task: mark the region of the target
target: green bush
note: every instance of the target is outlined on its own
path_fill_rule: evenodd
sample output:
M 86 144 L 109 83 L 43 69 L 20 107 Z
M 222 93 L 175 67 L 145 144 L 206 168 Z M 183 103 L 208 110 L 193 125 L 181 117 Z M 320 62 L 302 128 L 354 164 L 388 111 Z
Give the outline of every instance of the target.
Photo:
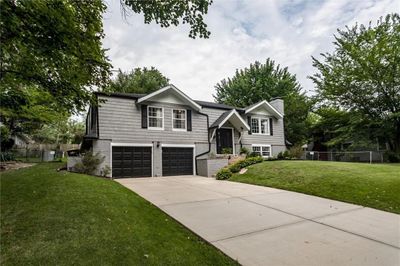
M 13 153 L 9 152 L 0 152 L 0 161 L 2 162 L 11 161 L 15 161 L 15 157 Z
M 304 152 L 301 146 L 300 145 L 296 145 L 296 146 L 291 147 L 288 152 L 290 158 L 294 158 L 299 159 L 303 156 Z
M 252 152 L 246 156 L 248 157 L 246 158 L 259 157 L 260 156 L 259 153 Z
M 285 158 L 283 152 L 282 151 L 277 154 L 277 159 L 280 160 L 284 160 Z
M 252 157 L 245 160 L 247 163 L 247 165 L 250 165 L 262 162 L 264 161 L 263 157 L 259 156 L 255 157 Z
M 400 153 L 398 153 L 391 151 L 389 151 L 384 154 L 385 161 L 392 162 L 390 163 L 395 163 L 400 162 Z
M 216 177 L 216 179 L 221 180 L 229 179 L 232 175 L 232 173 L 238 173 L 241 169 L 253 164 L 259 163 L 264 161 L 263 157 L 259 156 L 255 156 L 257 157 L 250 157 L 243 160 L 238 161 L 231 165 L 226 168 L 223 168 L 217 172 Z
M 222 150 L 222 154 L 232 154 L 232 148 L 223 148 Z
M 250 152 L 246 147 L 242 147 L 240 150 L 240 154 L 245 154 L 247 157 L 250 153 Z
M 232 176 L 232 172 L 227 168 L 223 168 L 219 170 L 216 175 L 216 179 L 219 180 L 224 180 L 228 179 Z
M 236 173 L 240 171 L 242 167 L 241 168 L 240 161 L 239 161 L 237 162 L 236 162 L 228 167 L 228 168 L 232 173 Z
M 82 158 L 82 162 L 75 164 L 74 169 L 77 172 L 86 174 L 93 175 L 100 164 L 104 161 L 105 157 L 100 155 L 100 152 L 93 154 L 93 152 L 87 152 Z
M 290 154 L 288 150 L 285 150 L 283 153 L 284 160 L 285 159 L 291 159 Z

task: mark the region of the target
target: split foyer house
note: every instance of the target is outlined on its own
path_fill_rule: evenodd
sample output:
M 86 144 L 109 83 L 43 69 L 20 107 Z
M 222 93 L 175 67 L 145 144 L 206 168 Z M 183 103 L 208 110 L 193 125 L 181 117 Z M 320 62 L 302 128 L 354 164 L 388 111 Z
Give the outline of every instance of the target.
M 241 147 L 246 147 L 252 152 L 258 153 L 265 158 L 276 155 L 285 149 L 284 124 L 283 120 L 284 112 L 284 104 L 282 99 L 276 99 L 270 102 L 263 100 L 245 108 L 240 108 L 209 102 L 193 100 L 172 84 L 147 95 L 127 93 L 97 93 L 98 105 L 90 107 L 86 123 L 86 133 L 84 145 L 95 153 L 100 152 L 104 157 L 104 161 L 98 171 L 107 165 L 112 169 L 110 175 L 115 178 L 122 177 L 148 177 L 176 175 L 196 175 L 197 160 L 203 158 L 228 152 L 234 154 L 239 154 Z

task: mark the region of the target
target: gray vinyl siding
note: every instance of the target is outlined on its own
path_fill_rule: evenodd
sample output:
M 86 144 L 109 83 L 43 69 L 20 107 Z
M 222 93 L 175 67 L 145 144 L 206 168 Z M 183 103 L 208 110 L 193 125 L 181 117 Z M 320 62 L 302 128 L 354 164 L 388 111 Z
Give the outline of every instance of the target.
M 281 145 L 285 146 L 284 135 L 284 124 L 283 119 L 278 119 L 274 118 L 272 119 L 273 123 L 273 135 L 271 136 L 267 135 L 263 135 L 253 134 L 249 135 L 247 131 L 243 136 L 242 140 L 242 144 L 246 145 L 257 144 L 262 144 Z M 261 117 L 270 118 L 267 116 L 263 116 L 257 115 L 257 117 Z M 247 121 L 247 115 L 244 120 Z
M 101 104 L 99 108 L 99 139 L 110 139 L 114 142 L 129 143 L 150 143 L 158 141 L 165 144 L 193 144 L 196 142 L 207 142 L 208 131 L 207 130 L 207 120 L 205 116 L 201 115 L 197 111 L 192 111 L 192 131 L 172 131 L 172 109 L 178 108 L 183 109 L 187 109 L 189 107 L 170 104 L 152 103 L 147 104 L 151 106 L 163 107 L 164 117 L 163 121 L 164 125 L 164 130 L 159 130 L 143 129 L 141 126 L 141 111 L 140 106 L 136 105 L 135 100 L 128 99 L 108 97 L 106 102 Z

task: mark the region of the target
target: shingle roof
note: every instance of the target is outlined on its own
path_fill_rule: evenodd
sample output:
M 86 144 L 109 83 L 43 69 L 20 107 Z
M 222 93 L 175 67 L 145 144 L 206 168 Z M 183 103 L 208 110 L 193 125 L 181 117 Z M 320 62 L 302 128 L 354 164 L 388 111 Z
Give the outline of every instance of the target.
M 211 128 L 218 127 L 221 122 L 232 112 L 230 111 L 225 111 L 227 112 L 222 113 L 220 117 L 209 127 Z
M 137 99 L 146 95 L 147 94 L 130 93 L 114 92 L 110 93 L 102 92 L 95 92 L 96 95 L 107 96 L 115 97 L 119 97 L 128 98 Z
M 195 102 L 203 107 L 214 108 L 219 109 L 230 110 L 235 109 L 240 112 L 240 111 L 244 111 L 244 108 L 240 108 L 231 106 L 229 105 L 211 102 L 206 101 L 194 100 L 194 102 Z M 113 97 L 120 97 L 125 98 L 138 99 L 142 97 L 148 95 L 146 94 L 130 93 L 114 92 L 110 93 L 102 92 L 95 92 L 96 95 L 106 96 Z
M 219 109 L 223 109 L 230 110 L 235 109 L 239 111 L 244 110 L 243 108 L 239 108 L 223 104 L 211 102 L 195 100 L 195 102 L 199 104 L 203 107 L 215 108 Z

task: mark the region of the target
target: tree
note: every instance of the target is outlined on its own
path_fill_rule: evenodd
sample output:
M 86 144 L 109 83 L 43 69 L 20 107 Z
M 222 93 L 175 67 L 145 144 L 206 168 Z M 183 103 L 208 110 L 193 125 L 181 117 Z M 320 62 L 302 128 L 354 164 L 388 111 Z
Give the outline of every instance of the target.
M 20 96 L 24 95 L 23 90 L 31 87 L 35 87 L 52 95 L 59 105 L 69 110 L 82 110 L 91 98 L 90 88 L 103 86 L 107 84 L 111 66 L 105 55 L 105 50 L 101 48 L 101 41 L 104 36 L 102 21 L 102 15 L 106 8 L 101 0 L 86 1 L 70 0 L 38 0 L 34 1 L 2 0 L 0 4 L 2 14 L 0 31 L 1 39 L 1 68 L 0 73 L 1 93 L 8 93 L 13 90 L 21 92 Z
M 1 45 L 0 58 L 1 62 L 0 73 L 1 93 L 6 93 L 17 88 L 19 91 L 29 87 L 35 87 L 53 96 L 60 106 L 69 111 L 82 111 L 89 101 L 95 100 L 91 92 L 94 88 L 107 86 L 111 66 L 102 46 L 103 33 L 102 16 L 107 7 L 102 0 L 83 1 L 79 0 L 37 0 L 33 1 L 13 0 L 1 0 L 0 5 L 0 37 Z M 207 13 L 211 0 L 175 1 L 177 0 L 151 1 L 121 0 L 122 6 L 127 10 L 131 10 L 135 13 L 143 14 L 145 23 L 154 21 L 163 27 L 176 26 L 181 22 L 189 24 L 191 28 L 189 36 L 194 38 L 197 36 L 206 38 L 210 35 L 203 20 L 203 15 Z
M 11 136 L 22 134 L 30 134 L 39 129 L 44 124 L 59 120 L 62 117 L 67 117 L 69 113 L 58 107 L 58 103 L 54 101 L 54 98 L 48 93 L 33 87 L 29 88 L 9 90 L 1 93 L 0 98 L 1 105 L 0 108 L 0 120 L 2 125 L 7 128 L 8 134 Z
M 148 24 L 154 21 L 162 27 L 168 27 L 172 25 L 178 26 L 181 18 L 182 20 L 182 24 L 189 24 L 190 28 L 189 37 L 194 38 L 198 36 L 201 38 L 208 38 L 211 33 L 207 30 L 207 26 L 203 20 L 203 15 L 207 14 L 208 8 L 212 3 L 212 0 L 192 0 L 178 1 L 174 0 L 152 1 L 124 0 L 120 0 L 122 7 L 126 6 L 136 13 L 143 13 L 145 23 Z
M 307 136 L 307 117 L 311 104 L 307 97 L 301 91 L 301 87 L 296 79 L 295 75 L 290 74 L 287 68 L 282 68 L 278 65 L 271 59 L 267 59 L 265 63 L 256 62 L 243 70 L 237 70 L 234 77 L 223 80 L 215 86 L 216 90 L 214 97 L 217 102 L 240 107 L 245 107 L 258 102 L 263 99 L 269 101 L 276 97 L 280 97 L 284 100 L 285 106 L 285 135 L 287 140 L 294 144 L 302 144 L 305 140 Z
M 65 117 L 58 120 L 48 124 L 44 125 L 38 130 L 32 134 L 33 139 L 38 142 L 43 143 L 66 144 L 78 144 L 82 142 L 85 131 L 85 126 L 84 122 L 79 122 L 67 117 Z
M 168 85 L 169 79 L 162 75 L 160 71 L 153 67 L 148 70 L 145 66 L 143 69 L 139 68 L 136 68 L 130 72 L 122 72 L 120 69 L 115 79 L 111 80 L 110 85 L 103 90 L 106 92 L 113 92 L 136 93 L 142 93 L 146 94 Z
M 352 134 L 354 138 L 366 136 L 373 142 L 378 138 L 386 139 L 392 151 L 400 152 L 400 19 L 400 15 L 392 14 L 378 20 L 376 26 L 355 25 L 354 27 L 339 30 L 334 42 L 335 50 L 332 54 L 328 53 L 322 54 L 322 61 L 313 57 L 313 65 L 319 72 L 310 77 L 316 85 L 319 98 L 329 105 L 339 107 L 343 110 L 351 112 L 353 117 L 352 122 L 352 127 L 348 127 L 346 134 Z

